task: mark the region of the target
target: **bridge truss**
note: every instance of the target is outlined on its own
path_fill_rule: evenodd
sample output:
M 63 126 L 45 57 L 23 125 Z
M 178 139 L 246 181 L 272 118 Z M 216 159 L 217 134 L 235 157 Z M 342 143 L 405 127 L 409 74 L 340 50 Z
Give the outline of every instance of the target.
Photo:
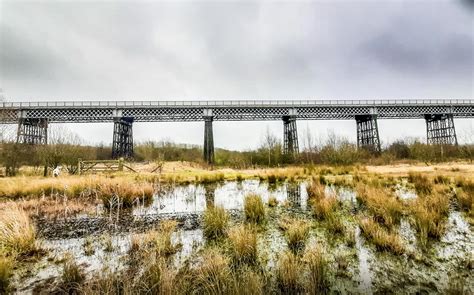
M 290 154 L 298 153 L 298 144 L 296 128 L 296 120 L 356 120 L 359 146 L 369 148 L 375 151 L 380 151 L 380 143 L 377 123 L 377 119 L 424 119 L 427 123 L 427 135 L 429 144 L 457 144 L 453 118 L 474 118 L 474 100 L 449 99 L 439 100 L 276 100 L 258 101 L 254 100 L 200 101 L 80 101 L 46 102 L 0 102 L 0 123 L 19 123 L 18 141 L 28 143 L 46 143 L 47 134 L 46 130 L 49 123 L 79 123 L 114 122 L 113 153 L 114 157 L 131 157 L 133 153 L 132 122 L 201 121 L 205 121 L 204 157 L 207 162 L 212 163 L 214 158 L 214 149 L 212 127 L 212 121 L 249 121 L 282 120 L 284 124 L 284 152 Z

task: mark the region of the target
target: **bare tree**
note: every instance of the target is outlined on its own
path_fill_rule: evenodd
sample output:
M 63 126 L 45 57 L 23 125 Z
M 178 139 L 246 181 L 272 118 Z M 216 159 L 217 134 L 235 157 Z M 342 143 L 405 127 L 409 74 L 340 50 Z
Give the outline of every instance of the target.
M 267 150 L 268 156 L 268 164 L 270 167 L 272 160 L 272 154 L 274 158 L 275 157 L 275 153 L 279 145 L 279 141 L 277 137 L 273 134 L 271 132 L 269 128 L 267 126 L 266 132 L 264 136 L 263 143 L 263 149 Z

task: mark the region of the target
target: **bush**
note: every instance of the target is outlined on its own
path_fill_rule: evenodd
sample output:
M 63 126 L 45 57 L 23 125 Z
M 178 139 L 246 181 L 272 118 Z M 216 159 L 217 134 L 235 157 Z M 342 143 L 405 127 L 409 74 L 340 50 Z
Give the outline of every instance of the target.
M 208 207 L 204 213 L 203 220 L 203 231 L 205 236 L 210 239 L 216 239 L 224 236 L 226 229 L 228 223 L 229 217 L 227 213 L 224 208 L 215 206 L 210 206 L 212 207 Z
M 260 223 L 264 221 L 265 217 L 265 207 L 263 202 L 260 196 L 255 194 L 250 194 L 245 197 L 244 202 L 244 209 L 245 215 L 247 220 L 254 223 Z

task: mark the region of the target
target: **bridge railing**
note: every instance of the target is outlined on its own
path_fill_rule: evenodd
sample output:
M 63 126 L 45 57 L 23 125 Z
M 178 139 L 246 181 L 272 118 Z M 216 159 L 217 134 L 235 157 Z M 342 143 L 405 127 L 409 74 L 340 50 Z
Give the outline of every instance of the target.
M 459 105 L 474 104 L 474 100 L 466 99 L 394 99 L 392 100 L 230 100 L 208 101 L 201 100 L 199 101 L 56 101 L 34 102 L 4 102 L 0 103 L 1 108 L 53 108 L 57 107 L 61 108 L 76 107 L 95 107 L 99 108 L 116 107 L 200 107 L 204 106 L 215 107 L 230 107 L 234 106 L 238 107 L 247 106 L 261 107 L 274 106 L 327 106 L 333 105 L 340 106 L 361 106 L 365 105 L 372 106 L 395 105 Z

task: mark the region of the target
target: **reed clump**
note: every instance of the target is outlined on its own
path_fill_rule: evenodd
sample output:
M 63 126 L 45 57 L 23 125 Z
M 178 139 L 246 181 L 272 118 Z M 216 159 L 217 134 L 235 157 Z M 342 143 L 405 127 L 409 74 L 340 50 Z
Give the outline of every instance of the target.
M 474 194 L 464 192 L 464 191 L 460 189 L 456 189 L 455 196 L 462 210 L 467 211 L 468 211 L 470 216 L 474 218 Z
M 308 248 L 304 253 L 303 260 L 308 271 L 308 281 L 305 287 L 307 294 L 325 294 L 329 287 L 329 281 L 328 277 L 329 273 L 329 263 L 325 257 L 325 253 L 321 247 L 316 245 Z
M 38 249 L 36 241 L 36 230 L 29 217 L 26 212 L 15 203 L 11 203 L 4 207 L 0 211 L 0 248 L 10 253 L 15 253 L 20 256 L 29 255 L 37 251 Z
M 446 219 L 449 213 L 449 197 L 442 194 L 435 194 L 427 196 L 420 197 L 413 201 L 410 207 L 413 222 L 419 235 L 420 241 L 422 246 L 426 246 L 429 237 L 430 238 L 438 239 L 443 235 L 446 224 Z
M 279 225 L 282 230 L 284 230 L 289 249 L 293 252 L 297 253 L 304 249 L 307 240 L 309 236 L 310 224 L 308 221 L 302 219 L 294 218 L 285 218 L 280 221 Z
M 402 254 L 404 251 L 404 247 L 402 241 L 399 236 L 395 233 L 388 232 L 387 230 L 380 225 L 372 218 L 365 217 L 359 220 L 359 225 L 363 234 L 371 241 L 375 244 L 377 250 L 382 251 L 387 251 L 391 252 L 395 254 Z
M 258 254 L 257 241 L 257 234 L 256 230 L 252 227 L 248 225 L 237 225 L 228 230 L 228 237 L 230 245 L 230 252 L 233 262 L 238 265 L 241 264 L 248 264 L 253 265 L 257 263 Z
M 381 188 L 358 185 L 357 188 L 357 199 L 359 203 L 367 207 L 367 208 L 374 216 L 375 220 L 389 227 L 391 227 L 399 222 L 404 213 L 404 209 L 403 205 L 397 197 L 395 197 L 393 193 L 387 189 Z
M 59 287 L 60 290 L 68 294 L 78 294 L 86 278 L 84 271 L 82 269 L 72 257 L 68 257 L 64 263 L 62 272 L 61 277 L 61 281 Z
M 175 285 L 176 282 L 176 271 L 169 266 L 167 264 L 163 257 L 158 259 L 147 265 L 139 279 L 138 286 L 139 290 L 145 294 L 175 294 L 174 291 L 179 287 Z
M 303 288 L 302 278 L 301 274 L 303 269 L 302 264 L 298 257 L 290 251 L 285 251 L 287 252 L 282 253 L 277 263 L 276 270 L 276 277 L 279 289 L 284 294 L 299 294 L 302 292 Z
M 320 199 L 324 198 L 325 194 L 325 188 L 324 183 L 325 185 L 324 175 L 323 178 L 324 179 L 313 177 L 311 184 L 306 187 L 307 192 L 308 196 L 308 199 Z
M 192 271 L 192 277 L 193 287 L 195 294 L 231 294 L 233 284 L 229 258 L 224 255 L 217 249 L 213 248 L 210 248 L 205 250 L 200 260 Z
M 312 211 L 316 218 L 323 220 L 327 219 L 329 215 L 333 213 L 339 207 L 339 203 L 336 197 L 332 195 L 319 199 L 315 198 L 311 199 L 310 200 Z
M 260 196 L 256 194 L 250 194 L 245 197 L 244 202 L 244 210 L 247 221 L 249 221 L 253 223 L 262 223 L 265 219 L 266 212 L 265 211 L 265 206 L 262 200 L 261 196 Z
M 98 186 L 98 193 L 102 200 L 105 207 L 109 208 L 116 207 L 119 203 L 121 208 L 128 208 L 133 207 L 134 204 L 140 204 L 142 203 L 147 204 L 151 202 L 153 195 L 154 191 L 153 184 L 144 182 L 142 183 L 134 183 L 119 181 L 109 181 L 105 182 Z
M 225 234 L 227 226 L 229 220 L 229 216 L 223 207 L 215 206 L 211 206 L 206 209 L 203 216 L 203 231 L 205 236 L 210 239 L 217 239 L 223 237 Z
M 13 272 L 14 264 L 15 266 L 15 261 L 14 257 L 5 255 L 4 254 L 0 254 L 0 293 L 2 294 L 6 294 L 8 293 L 10 288 L 11 278 Z
M 433 189 L 433 184 L 430 179 L 426 176 L 419 173 L 411 172 L 409 172 L 408 177 L 408 181 L 412 183 L 414 183 L 413 184 L 418 195 L 428 195 L 432 193 Z

